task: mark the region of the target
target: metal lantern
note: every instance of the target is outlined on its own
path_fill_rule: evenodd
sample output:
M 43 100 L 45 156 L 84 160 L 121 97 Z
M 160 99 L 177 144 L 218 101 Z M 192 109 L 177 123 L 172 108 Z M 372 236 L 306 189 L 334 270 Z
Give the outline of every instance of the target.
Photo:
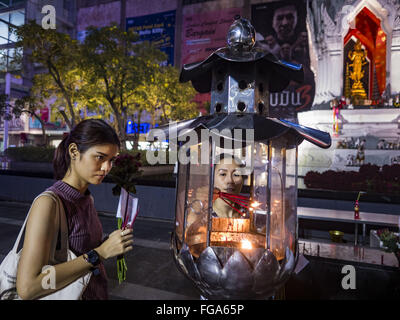
M 228 31 L 228 46 L 217 50 L 204 61 L 184 66 L 180 78 L 181 82 L 190 81 L 199 93 L 211 92 L 211 115 L 179 122 L 174 133 L 178 138 L 195 132 L 201 138 L 196 143 L 181 145 L 181 149 L 190 161 L 179 162 L 177 179 L 176 202 L 176 227 L 171 239 L 174 258 L 179 268 L 194 284 L 200 291 L 201 295 L 209 299 L 246 299 L 270 297 L 288 280 L 295 266 L 298 253 L 297 241 L 297 146 L 305 139 L 323 148 L 328 148 L 331 143 L 329 134 L 286 121 L 269 117 L 269 93 L 282 90 L 292 81 L 302 81 L 303 73 L 301 65 L 287 63 L 255 46 L 255 31 L 248 20 L 238 17 Z M 221 160 L 221 156 L 232 161 L 230 165 Z M 210 136 L 199 134 L 205 130 L 210 132 Z M 223 139 L 220 143 L 215 143 L 216 138 Z M 226 186 L 219 183 L 228 179 Z M 235 184 L 233 179 L 237 179 L 239 183 Z M 251 135 L 245 139 L 248 131 Z

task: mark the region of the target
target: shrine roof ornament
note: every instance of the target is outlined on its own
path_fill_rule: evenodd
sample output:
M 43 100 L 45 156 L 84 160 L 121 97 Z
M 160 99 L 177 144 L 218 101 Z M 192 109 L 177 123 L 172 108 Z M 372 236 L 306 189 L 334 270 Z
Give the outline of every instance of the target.
M 297 144 L 300 144 L 304 139 L 317 146 L 323 148 L 329 148 L 331 145 L 331 138 L 329 133 L 290 122 L 283 119 L 269 118 L 256 114 L 229 114 L 224 113 L 220 114 L 203 116 L 194 119 L 178 122 L 176 126 L 166 125 L 156 128 L 163 131 L 166 138 L 176 137 L 178 139 L 182 136 L 187 135 L 189 131 L 193 130 L 206 129 L 211 130 L 216 129 L 216 132 L 220 132 L 222 138 L 231 139 L 231 136 L 223 136 L 223 129 L 233 130 L 238 128 L 243 129 L 254 129 L 254 141 L 262 141 L 277 138 L 282 135 L 291 133 L 297 135 Z M 243 136 L 243 141 L 247 137 Z
M 328 133 L 300 125 L 284 120 L 269 117 L 269 92 L 281 91 L 287 87 L 290 81 L 302 82 L 304 77 L 302 65 L 282 61 L 272 54 L 258 47 L 255 40 L 255 29 L 247 19 L 236 16 L 234 22 L 229 29 L 227 35 L 227 47 L 219 48 L 203 61 L 184 65 L 180 75 L 180 82 L 191 81 L 195 89 L 201 93 L 211 92 L 211 115 L 203 116 L 194 119 L 182 121 L 175 126 L 166 125 L 157 128 L 164 131 L 166 137 L 174 136 L 178 137 L 190 130 L 206 129 L 210 130 L 215 129 L 221 131 L 225 129 L 254 129 L 256 142 L 278 137 L 287 133 L 297 135 L 296 140 L 299 145 L 304 139 L 322 148 L 329 148 L 331 144 L 331 138 Z

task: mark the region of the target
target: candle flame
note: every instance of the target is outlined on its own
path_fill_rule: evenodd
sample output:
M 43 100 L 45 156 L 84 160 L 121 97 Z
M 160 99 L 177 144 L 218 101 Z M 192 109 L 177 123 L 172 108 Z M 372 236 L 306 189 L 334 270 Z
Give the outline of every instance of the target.
M 253 201 L 250 205 L 250 206 L 249 210 L 252 211 L 255 209 L 256 209 L 261 205 L 259 204 L 262 204 L 257 201 Z
M 256 208 L 261 204 L 257 201 L 255 201 L 251 203 L 251 207 Z
M 241 243 L 241 248 L 244 249 L 252 249 L 252 245 L 250 241 L 245 239 L 246 240 L 242 240 Z

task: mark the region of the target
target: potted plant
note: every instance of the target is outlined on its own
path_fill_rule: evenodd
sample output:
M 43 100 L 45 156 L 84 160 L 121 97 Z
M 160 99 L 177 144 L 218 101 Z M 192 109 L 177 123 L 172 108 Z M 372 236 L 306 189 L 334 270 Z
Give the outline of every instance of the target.
M 377 235 L 381 241 L 380 246 L 387 252 L 393 252 L 398 260 L 400 267 L 400 242 L 399 233 L 392 232 L 387 229 L 379 229 L 381 230 L 377 230 Z

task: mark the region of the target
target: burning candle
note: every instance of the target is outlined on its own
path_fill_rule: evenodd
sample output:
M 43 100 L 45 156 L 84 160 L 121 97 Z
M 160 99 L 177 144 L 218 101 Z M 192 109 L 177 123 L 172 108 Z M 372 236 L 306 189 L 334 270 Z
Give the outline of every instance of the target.
M 245 239 L 241 241 L 241 248 L 244 249 L 248 250 L 252 249 L 252 245 L 250 241 L 246 239 Z
M 249 210 L 252 211 L 260 206 L 260 203 L 257 201 L 253 201 L 250 206 Z

